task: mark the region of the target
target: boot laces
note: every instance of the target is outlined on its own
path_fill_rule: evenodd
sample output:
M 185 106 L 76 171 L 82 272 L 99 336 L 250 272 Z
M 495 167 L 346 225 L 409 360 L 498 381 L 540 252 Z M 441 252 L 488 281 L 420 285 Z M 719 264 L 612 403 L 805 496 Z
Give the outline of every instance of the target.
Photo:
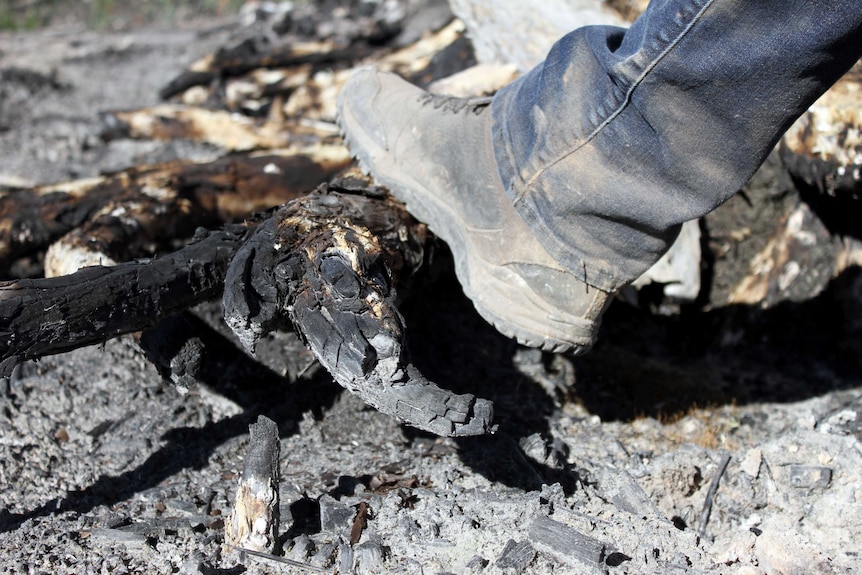
M 427 93 L 419 96 L 419 102 L 424 106 L 431 105 L 434 109 L 446 111 L 457 114 L 463 111 L 471 112 L 478 115 L 488 108 L 492 100 L 492 97 L 475 97 L 465 98 Z

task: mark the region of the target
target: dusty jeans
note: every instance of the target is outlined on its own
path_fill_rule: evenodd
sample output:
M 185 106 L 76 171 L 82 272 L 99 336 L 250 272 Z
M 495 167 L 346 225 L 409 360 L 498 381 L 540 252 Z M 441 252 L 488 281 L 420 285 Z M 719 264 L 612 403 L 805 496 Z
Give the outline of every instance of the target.
M 611 291 L 636 278 L 661 256 L 676 236 L 682 222 L 703 216 L 731 196 L 755 171 L 790 124 L 862 55 L 862 0 L 653 0 L 644 14 L 627 30 L 613 27 L 584 27 L 569 34 L 554 45 L 545 62 L 499 93 L 493 101 L 494 147 L 501 178 L 517 209 L 550 251 L 562 264 L 590 284 Z

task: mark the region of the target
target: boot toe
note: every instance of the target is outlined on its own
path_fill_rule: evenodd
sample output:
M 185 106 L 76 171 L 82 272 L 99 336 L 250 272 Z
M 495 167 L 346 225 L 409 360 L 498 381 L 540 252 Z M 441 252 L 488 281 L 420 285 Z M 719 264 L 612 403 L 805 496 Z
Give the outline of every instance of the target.
M 389 148 L 387 137 L 385 120 L 378 109 L 379 99 L 383 86 L 380 72 L 373 68 L 361 68 L 351 75 L 340 92 L 337 103 L 337 112 L 340 120 L 348 114 L 354 118 L 362 118 L 361 125 L 365 138 L 369 138 L 384 150 Z

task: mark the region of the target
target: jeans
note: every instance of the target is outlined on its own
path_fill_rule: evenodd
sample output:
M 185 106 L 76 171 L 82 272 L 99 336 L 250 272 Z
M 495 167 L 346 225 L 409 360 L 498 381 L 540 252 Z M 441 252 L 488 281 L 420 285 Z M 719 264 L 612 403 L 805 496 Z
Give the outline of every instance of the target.
M 628 29 L 597 25 L 579 29 L 558 40 L 543 63 L 498 93 L 492 102 L 494 151 L 501 179 L 515 207 L 550 252 L 560 263 L 587 283 L 610 292 L 637 278 L 666 252 L 684 222 L 705 215 L 733 195 L 759 167 L 785 130 L 862 55 L 862 0 L 653 0 L 643 15 Z

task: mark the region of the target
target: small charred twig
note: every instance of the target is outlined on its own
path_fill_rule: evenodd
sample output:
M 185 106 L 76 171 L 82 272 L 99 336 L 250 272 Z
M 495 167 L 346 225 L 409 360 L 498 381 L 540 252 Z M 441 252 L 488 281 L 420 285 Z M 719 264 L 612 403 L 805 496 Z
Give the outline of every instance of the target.
M 154 325 L 158 320 L 204 301 L 219 297 L 223 290 L 225 274 L 230 261 L 254 226 L 235 224 L 216 232 L 205 232 L 190 245 L 170 255 L 150 260 L 124 263 L 111 267 L 87 267 L 71 275 L 44 279 L 27 279 L 0 283 L 0 377 L 8 376 L 15 365 L 22 361 L 71 350 Z
M 326 573 L 326 571 L 322 568 L 317 567 L 297 561 L 292 560 L 285 557 L 278 556 L 268 553 L 256 551 L 236 546 L 230 545 L 228 546 L 242 553 L 264 560 L 287 565 L 314 572 Z
M 369 508 L 367 503 L 363 501 L 359 503 L 356 516 L 353 522 L 350 533 L 349 540 L 351 546 L 355 545 L 360 541 L 363 531 L 366 527 L 369 514 Z
M 709 520 L 714 499 L 716 493 L 722 476 L 726 470 L 731 458 L 729 454 L 724 454 L 719 464 L 706 495 L 703 507 L 698 520 L 698 533 L 703 537 L 706 533 L 706 528 Z
M 279 519 L 279 461 L 280 445 L 277 425 L 270 419 L 260 415 L 256 423 L 249 426 L 250 442 L 246 456 L 244 469 L 239 484 L 232 513 L 225 527 L 225 539 L 227 544 L 252 551 L 272 553 L 277 543 Z
M 404 322 L 395 305 L 395 284 L 399 273 L 408 276 L 421 262 L 425 227 L 411 219 L 401 206 L 386 196 L 379 198 L 349 194 L 344 188 L 323 187 L 317 192 L 288 204 L 265 222 L 242 248 L 230 266 L 224 298 L 225 319 L 247 349 L 252 349 L 263 334 L 293 324 L 334 379 L 373 407 L 411 425 L 442 435 L 471 435 L 491 432 L 492 403 L 469 395 L 457 395 L 433 385 L 411 365 L 404 345 Z

